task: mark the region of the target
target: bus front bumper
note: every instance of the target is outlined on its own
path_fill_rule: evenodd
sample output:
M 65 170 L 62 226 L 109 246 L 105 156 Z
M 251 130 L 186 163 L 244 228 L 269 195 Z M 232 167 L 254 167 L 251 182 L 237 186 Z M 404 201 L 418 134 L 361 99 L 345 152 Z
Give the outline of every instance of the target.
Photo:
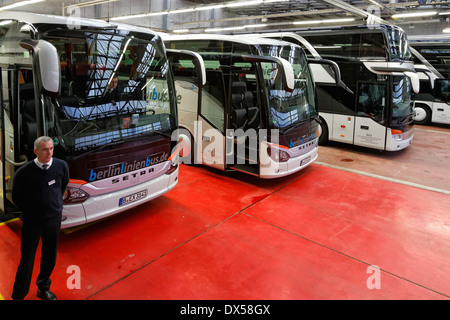
M 61 229 L 69 228 L 92 222 L 101 219 L 114 215 L 132 208 L 154 199 L 166 193 L 175 187 L 178 181 L 178 173 L 179 167 L 175 171 L 170 174 L 164 174 L 146 182 L 124 189 L 109 193 L 100 195 L 92 196 L 83 203 L 64 205 L 62 216 L 63 216 Z
M 283 177 L 297 172 L 307 167 L 317 159 L 318 155 L 318 148 L 317 143 L 312 149 L 305 153 L 300 156 L 295 157 L 291 157 L 288 161 L 284 162 L 276 162 L 270 159 L 268 165 L 261 165 L 260 170 L 260 178 L 267 179 L 271 179 Z

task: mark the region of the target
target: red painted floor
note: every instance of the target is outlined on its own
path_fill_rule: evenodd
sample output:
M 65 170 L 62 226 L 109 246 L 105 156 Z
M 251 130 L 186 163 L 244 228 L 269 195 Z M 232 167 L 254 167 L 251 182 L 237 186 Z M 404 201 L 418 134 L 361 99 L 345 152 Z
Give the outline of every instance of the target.
M 171 192 L 140 207 L 69 233 L 62 233 L 57 264 L 52 279 L 52 289 L 61 300 L 84 299 L 178 299 L 224 300 L 245 299 L 266 300 L 323 299 L 450 299 L 450 195 L 314 164 L 298 174 L 277 180 L 262 180 L 239 173 L 223 173 L 200 166 L 181 166 L 179 185 Z M 9 299 L 19 258 L 20 234 L 20 220 L 0 224 L 0 298 Z M 395 166 L 390 155 L 364 153 L 362 149 L 343 149 L 347 158 L 352 157 L 356 161 L 344 163 L 357 169 L 384 175 L 395 172 L 385 166 Z M 79 266 L 81 274 L 81 289 L 69 289 L 66 284 L 69 277 L 67 270 L 72 265 Z M 411 176 L 421 183 L 432 185 L 431 178 L 438 170 L 441 176 L 447 175 L 449 169 L 441 164 L 428 176 L 415 173 Z M 379 289 L 369 289 L 367 284 L 373 264 L 380 268 Z M 415 163 L 408 155 L 415 155 L 421 147 L 395 156 L 403 163 Z M 319 149 L 323 162 L 339 149 L 332 145 Z M 38 271 L 37 263 L 28 299 L 35 300 L 35 281 Z M 419 142 L 431 132 L 417 132 Z M 446 184 L 439 182 L 433 186 L 446 189 Z M 379 158 L 383 168 L 377 168 L 375 158 Z M 361 167 L 365 158 L 368 166 Z

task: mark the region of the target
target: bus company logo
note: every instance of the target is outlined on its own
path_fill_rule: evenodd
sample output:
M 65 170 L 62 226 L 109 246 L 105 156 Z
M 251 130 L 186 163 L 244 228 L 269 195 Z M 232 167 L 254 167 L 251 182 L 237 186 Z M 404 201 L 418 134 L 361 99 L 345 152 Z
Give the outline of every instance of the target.
M 161 92 L 156 91 L 156 88 L 153 88 L 153 91 L 149 91 L 148 93 L 151 98 L 151 100 L 156 101 L 164 102 L 168 102 L 170 100 L 168 90 L 163 90 L 165 91 Z
M 96 169 L 91 169 L 89 176 L 89 182 L 91 182 L 113 177 L 115 176 L 133 172 L 133 171 L 142 169 L 167 161 L 169 156 L 165 151 L 161 153 L 156 154 L 149 156 L 147 156 L 145 160 L 140 160 L 142 161 L 135 160 L 132 162 L 124 162 L 119 164 L 115 164 L 111 165 L 106 168 Z
M 290 141 L 289 148 L 292 148 L 301 145 L 310 141 L 314 140 L 314 137 L 312 133 L 310 136 L 305 135 L 300 138 L 295 139 L 291 139 Z

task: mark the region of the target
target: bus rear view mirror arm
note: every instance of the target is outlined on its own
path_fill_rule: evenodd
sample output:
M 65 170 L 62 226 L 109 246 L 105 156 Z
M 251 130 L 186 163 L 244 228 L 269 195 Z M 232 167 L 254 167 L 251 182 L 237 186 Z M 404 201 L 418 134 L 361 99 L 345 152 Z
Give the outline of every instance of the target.
M 370 66 L 369 69 L 375 73 L 381 74 L 402 75 L 407 76 L 411 81 L 411 85 L 413 90 L 416 94 L 419 93 L 420 89 L 420 84 L 419 77 L 415 69 L 411 69 L 407 67 L 403 67 L 393 66 L 393 67 L 384 65 L 386 66 Z
M 341 87 L 353 95 L 353 91 L 341 80 L 341 74 L 340 69 L 337 63 L 331 60 L 325 59 L 309 59 L 308 62 L 311 63 L 315 64 L 328 65 L 332 70 L 334 74 L 335 83 L 336 85 Z

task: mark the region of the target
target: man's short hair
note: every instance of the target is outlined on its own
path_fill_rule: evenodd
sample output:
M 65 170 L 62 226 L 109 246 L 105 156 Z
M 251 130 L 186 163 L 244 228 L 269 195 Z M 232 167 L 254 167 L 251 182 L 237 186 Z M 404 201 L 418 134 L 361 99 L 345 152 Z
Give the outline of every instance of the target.
M 42 141 L 47 142 L 52 141 L 53 143 L 53 139 L 47 136 L 40 136 L 42 137 L 38 137 L 34 142 L 34 149 L 37 150 L 38 150 Z

